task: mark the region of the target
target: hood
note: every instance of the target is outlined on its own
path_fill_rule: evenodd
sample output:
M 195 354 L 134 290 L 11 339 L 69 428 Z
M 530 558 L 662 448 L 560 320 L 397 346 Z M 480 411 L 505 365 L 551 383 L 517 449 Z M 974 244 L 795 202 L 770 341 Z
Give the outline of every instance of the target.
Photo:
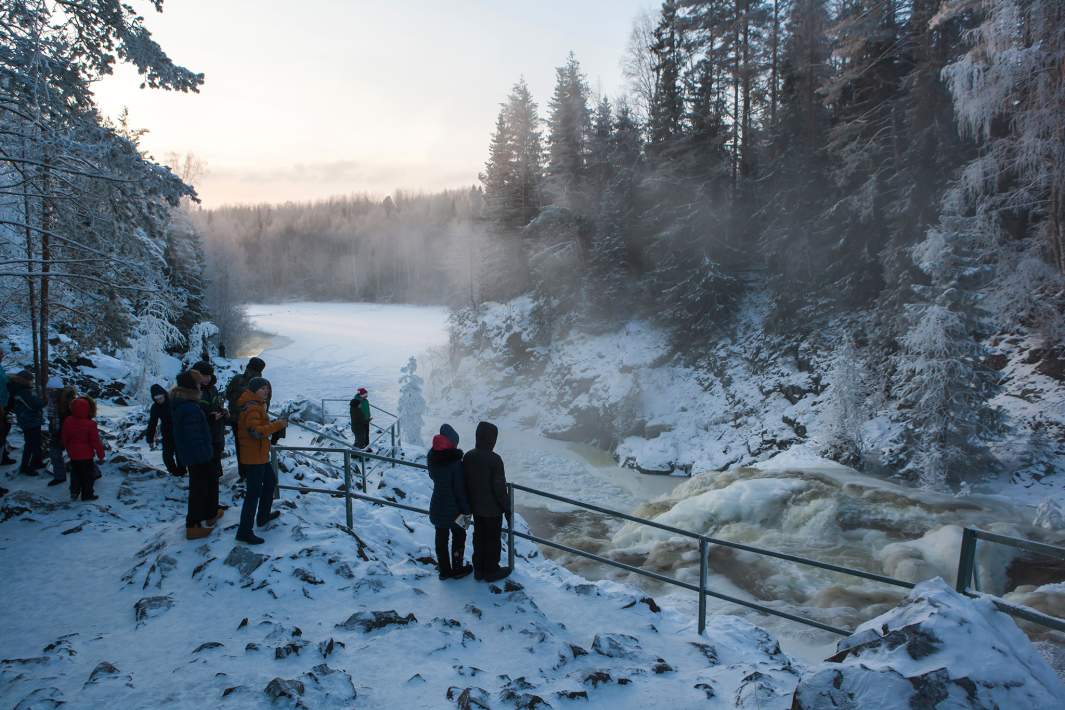
M 444 451 L 456 448 L 455 443 L 445 435 L 441 434 L 436 434 L 432 440 L 432 451 Z
M 165 397 L 167 394 L 166 390 L 160 385 L 154 383 L 150 388 L 150 395 L 154 398 L 155 396 L 162 395 Z
M 173 400 L 185 400 L 199 403 L 201 396 L 200 390 L 197 388 L 184 387 L 178 386 L 171 390 L 170 395 Z
M 480 450 L 493 451 L 498 438 L 498 428 L 493 424 L 482 421 L 477 426 L 475 434 L 475 447 Z
M 84 398 L 78 398 L 73 401 L 70 406 L 72 416 L 79 419 L 87 419 L 91 418 L 91 413 L 92 407 L 90 402 Z
M 259 397 L 257 393 L 251 390 L 243 391 L 238 400 L 238 407 L 244 407 L 250 404 L 256 403 L 261 404 L 265 404 L 265 401 Z
M 450 445 L 450 442 L 447 443 L 448 448 L 442 449 L 436 449 L 436 439 L 443 439 L 447 441 L 446 437 L 437 434 L 434 438 L 434 448 L 429 451 L 427 457 L 427 464 L 432 467 L 441 466 L 459 462 L 463 457 L 463 451 Z
M 8 382 L 14 385 L 25 387 L 33 387 L 33 381 L 32 374 L 26 371 L 22 371 L 8 376 Z
M 438 434 L 447 438 L 451 442 L 453 446 L 457 447 L 460 442 L 460 437 L 456 430 L 448 424 L 446 423 L 441 426 Z

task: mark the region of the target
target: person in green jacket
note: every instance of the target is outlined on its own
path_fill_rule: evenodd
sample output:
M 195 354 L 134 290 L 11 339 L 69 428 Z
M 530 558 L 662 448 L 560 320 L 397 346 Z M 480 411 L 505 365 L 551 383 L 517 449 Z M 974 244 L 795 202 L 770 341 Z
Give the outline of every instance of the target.
M 355 443 L 356 447 L 364 449 L 370 445 L 370 423 L 372 419 L 367 389 L 363 387 L 358 389 L 356 396 L 351 400 L 350 405 L 351 428 L 355 437 Z

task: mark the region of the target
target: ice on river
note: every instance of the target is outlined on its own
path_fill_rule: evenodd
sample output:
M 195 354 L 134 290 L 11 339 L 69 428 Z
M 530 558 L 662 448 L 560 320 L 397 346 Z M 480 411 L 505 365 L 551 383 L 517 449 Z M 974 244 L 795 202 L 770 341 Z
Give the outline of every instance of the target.
M 353 303 L 299 303 L 249 305 L 246 312 L 257 330 L 277 335 L 261 355 L 268 365 L 264 375 L 272 382 L 276 398 L 282 400 L 336 398 L 350 399 L 358 387 L 365 386 L 370 390 L 371 401 L 392 411 L 398 401 L 400 369 L 411 355 L 418 356 L 428 349 L 446 344 L 448 309 L 441 307 Z M 331 409 L 343 406 L 334 403 Z

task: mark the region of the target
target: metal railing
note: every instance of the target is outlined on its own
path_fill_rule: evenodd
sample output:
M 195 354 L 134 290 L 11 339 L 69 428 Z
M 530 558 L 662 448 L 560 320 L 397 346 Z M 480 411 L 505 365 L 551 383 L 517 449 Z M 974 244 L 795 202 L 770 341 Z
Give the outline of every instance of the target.
M 993 602 L 998 609 L 1013 616 L 1060 631 L 1065 631 L 1065 619 L 1049 615 L 1030 608 L 1013 604 L 997 596 L 979 591 L 979 584 L 976 572 L 976 558 L 977 544 L 980 540 L 1012 547 L 1045 556 L 1065 560 L 1065 549 L 1025 539 L 1012 537 L 973 528 L 964 528 L 962 537 L 956 582 L 956 591 L 971 597 L 986 598 Z M 970 582 L 974 585 L 974 589 L 969 588 Z
M 550 547 L 674 586 L 699 593 L 698 628 L 700 635 L 705 631 L 707 610 L 706 599 L 711 597 L 843 636 L 851 635 L 851 631 L 808 618 L 712 590 L 708 582 L 710 567 L 710 545 L 718 545 L 909 589 L 913 587 L 912 583 L 868 572 L 698 534 L 628 514 L 518 484 L 507 483 L 510 510 L 514 510 L 515 491 L 519 491 L 549 499 L 619 519 L 647 526 L 696 541 L 699 547 L 700 569 L 698 585 L 614 560 L 515 529 L 512 517 L 506 528 L 509 569 L 513 570 L 516 562 L 515 537 Z M 339 489 L 326 489 L 297 485 L 279 485 L 278 488 L 306 493 L 321 493 L 344 498 L 348 528 L 354 530 L 352 500 L 359 500 L 427 515 L 429 510 L 367 495 L 365 481 L 365 466 L 361 467 L 363 494 L 355 492 L 351 488 L 352 457 L 359 457 L 393 463 L 421 470 L 428 470 L 424 464 L 347 449 L 278 446 L 272 448 L 272 456 L 276 458 L 276 451 L 313 451 L 344 454 L 344 486 Z

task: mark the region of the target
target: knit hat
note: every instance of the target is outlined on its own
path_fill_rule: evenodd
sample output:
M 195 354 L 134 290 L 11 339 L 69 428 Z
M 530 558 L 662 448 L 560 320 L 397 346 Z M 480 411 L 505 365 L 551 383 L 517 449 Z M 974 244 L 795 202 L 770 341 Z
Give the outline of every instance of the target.
M 360 395 L 365 395 L 369 392 L 368 391 L 365 387 L 360 387 L 356 392 Z
M 264 361 L 257 357 L 252 357 L 249 361 L 247 365 L 247 369 L 250 370 L 261 372 L 265 369 L 266 365 Z
M 445 437 L 456 447 L 458 446 L 460 439 L 459 435 L 455 429 L 449 424 L 445 423 L 440 427 L 439 434 Z
M 267 378 L 259 377 L 253 377 L 248 383 L 247 390 L 254 392 L 256 392 L 264 386 L 273 388 Z
M 206 376 L 210 376 L 214 374 L 214 368 L 212 364 L 208 362 L 204 361 L 198 361 L 191 369 L 195 370 Z
M 199 385 L 199 382 L 195 374 L 187 370 L 179 373 L 176 379 L 177 385 L 180 387 L 188 389 L 197 389 Z
M 53 375 L 48 379 L 46 389 L 61 389 L 65 386 L 63 380 L 59 377 Z

